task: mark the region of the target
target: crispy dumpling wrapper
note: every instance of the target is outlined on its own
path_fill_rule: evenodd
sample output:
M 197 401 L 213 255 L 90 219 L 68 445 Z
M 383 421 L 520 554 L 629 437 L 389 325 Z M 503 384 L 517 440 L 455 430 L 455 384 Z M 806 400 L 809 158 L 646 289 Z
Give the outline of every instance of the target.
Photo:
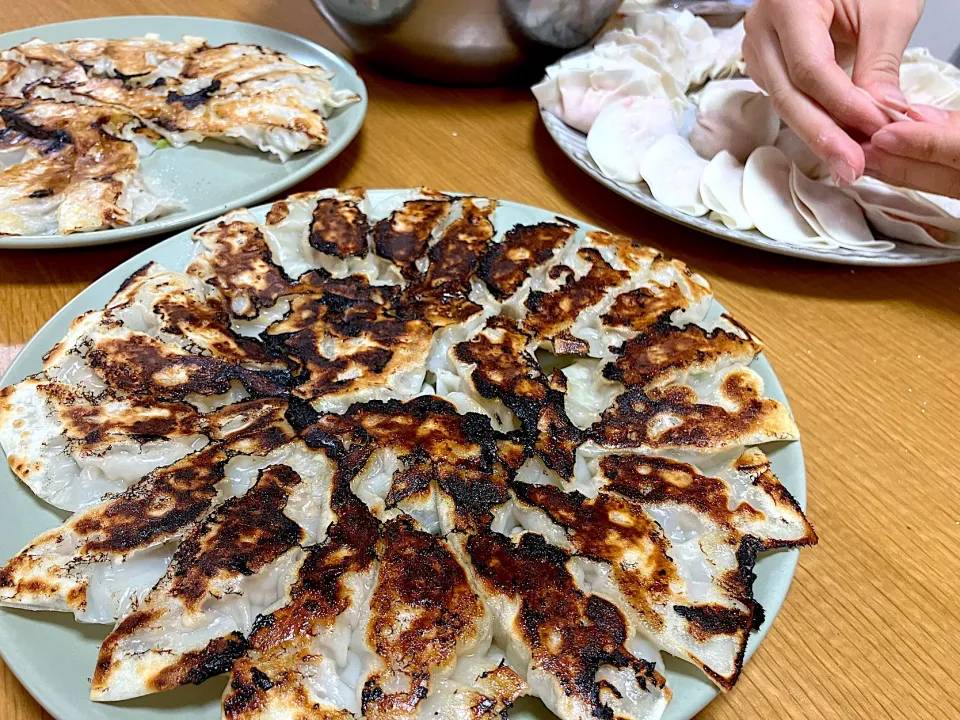
M 133 397 L 100 400 L 94 403 L 60 382 L 31 378 L 0 391 L 0 441 L 12 470 L 42 499 L 61 509 L 76 511 L 97 503 L 107 493 L 121 492 L 154 470 L 170 465 L 215 441 L 221 441 L 242 434 L 268 417 L 281 418 L 287 407 L 284 400 L 263 399 L 237 403 L 206 414 L 186 403 L 147 401 Z
M 505 225 L 499 202 L 420 189 L 373 202 L 359 189 L 302 193 L 274 203 L 265 220 L 242 208 L 201 226 L 186 274 L 149 264 L 130 276 L 104 308 L 82 314 L 46 357 L 42 373 L 0 391 L 0 441 L 14 470 L 39 496 L 77 513 L 40 536 L 0 570 L 0 605 L 71 612 L 82 622 L 116 623 L 92 671 L 94 699 L 113 702 L 231 674 L 221 703 L 226 720 L 293 718 L 447 720 L 502 719 L 521 695 L 538 697 L 560 718 L 658 719 L 670 700 L 660 650 L 692 662 L 724 689 L 737 682 L 746 641 L 763 616 L 752 594 L 754 558 L 762 550 L 815 543 L 817 537 L 754 443 L 794 439 L 797 428 L 785 406 L 765 396 L 761 377 L 750 368 L 762 347 L 752 334 L 714 307 L 710 283 L 680 263 L 623 236 L 587 231 L 562 218 Z M 115 80 L 157 51 L 174 74 L 196 59 L 190 48 L 104 45 L 106 79 Z M 242 50 L 222 57 L 224 83 L 246 78 Z M 78 45 L 54 50 L 61 65 L 97 48 Z M 653 52 L 624 33 L 637 59 Z M 676 38 L 700 32 L 681 17 Z
M 215 444 L 149 474 L 122 493 L 108 497 L 99 504 L 80 511 L 59 527 L 40 535 L 0 571 L 0 605 L 72 612 L 80 622 L 108 623 L 122 615 L 149 590 L 164 573 L 177 542 L 221 500 L 243 492 L 253 480 L 246 456 L 262 456 L 279 451 L 294 433 L 285 420 L 272 418 L 225 442 Z

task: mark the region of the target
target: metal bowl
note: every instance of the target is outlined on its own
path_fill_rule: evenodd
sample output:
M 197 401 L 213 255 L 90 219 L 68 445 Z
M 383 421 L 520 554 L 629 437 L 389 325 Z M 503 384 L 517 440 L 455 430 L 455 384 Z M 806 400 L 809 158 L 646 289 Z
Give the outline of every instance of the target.
M 513 81 L 524 82 L 539 78 L 544 66 L 561 55 L 590 41 L 603 27 L 618 7 L 620 0 L 311 0 L 340 38 L 358 55 L 385 71 L 429 81 L 456 84 L 489 84 Z

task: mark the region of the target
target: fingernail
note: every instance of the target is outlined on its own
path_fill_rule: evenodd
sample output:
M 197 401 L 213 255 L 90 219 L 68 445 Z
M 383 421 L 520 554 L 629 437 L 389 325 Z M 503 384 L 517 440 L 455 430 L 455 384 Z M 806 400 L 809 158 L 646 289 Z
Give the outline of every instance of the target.
M 903 95 L 891 92 L 882 93 L 882 101 L 890 107 L 898 111 L 906 113 L 909 109 L 909 105 Z
M 834 159 L 829 162 L 830 171 L 834 181 L 838 185 L 848 185 L 854 183 L 857 178 L 857 172 L 847 161 L 840 159 Z
M 899 137 L 889 130 L 883 129 L 874 134 L 871 139 L 872 146 L 881 150 L 888 152 L 895 153 L 899 152 L 901 143 Z
M 948 122 L 950 118 L 950 114 L 941 109 L 926 105 L 914 105 L 907 110 L 907 115 L 913 119 L 918 121 L 942 124 Z

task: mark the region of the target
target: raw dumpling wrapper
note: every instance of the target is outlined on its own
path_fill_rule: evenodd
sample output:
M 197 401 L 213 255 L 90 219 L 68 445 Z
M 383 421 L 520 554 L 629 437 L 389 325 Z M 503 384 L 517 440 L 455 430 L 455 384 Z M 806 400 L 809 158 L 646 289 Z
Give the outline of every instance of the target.
M 705 215 L 708 209 L 703 203 L 700 193 L 700 181 L 708 162 L 699 157 L 687 141 L 677 135 L 668 135 L 661 138 L 649 148 L 641 164 L 641 173 L 644 180 L 649 186 L 652 194 L 659 202 L 692 216 Z
M 664 59 L 644 47 L 607 42 L 597 46 L 592 52 L 568 58 L 547 68 L 547 79 L 531 88 L 541 107 L 558 117 L 566 124 L 584 133 L 588 133 L 599 113 L 609 104 L 622 97 L 655 97 L 670 100 L 679 112 L 686 103 L 684 86 L 679 85 L 665 68 Z
M 951 64 L 933 57 L 926 48 L 910 48 L 905 52 L 900 70 L 901 87 L 908 101 L 912 104 L 924 104 L 951 110 L 960 110 L 960 70 Z
M 743 74 L 741 67 L 743 63 L 742 44 L 745 37 L 745 30 L 744 23 L 742 20 L 732 27 L 718 31 L 715 36 L 718 42 L 718 48 L 713 65 L 710 71 L 710 78 L 715 79 L 726 78 L 738 74 Z
M 934 247 L 957 247 L 960 243 L 960 218 L 950 213 L 956 211 L 956 201 L 903 188 L 895 187 L 869 177 L 863 177 L 853 184 L 844 188 L 844 192 L 851 196 L 862 208 L 868 220 L 876 229 L 894 239 Z
M 626 98 L 610 104 L 601 112 L 587 137 L 587 149 L 605 177 L 624 182 L 637 183 L 641 180 L 640 166 L 647 152 L 654 143 L 665 135 L 677 135 L 678 128 L 673 109 L 668 101 L 654 98 Z
M 828 175 L 829 171 L 826 165 L 800 137 L 790 127 L 784 127 L 779 133 L 776 139 L 775 146 L 779 150 L 808 177 L 815 179 L 819 179 Z
M 797 209 L 793 201 L 790 186 L 791 164 L 784 154 L 774 147 L 761 147 L 753 152 L 747 161 L 744 173 L 743 199 L 746 208 L 758 229 L 769 238 L 791 245 L 816 248 L 834 249 L 839 246 L 835 241 L 819 236 Z
M 893 249 L 894 243 L 875 240 L 860 208 L 855 201 L 836 187 L 810 179 L 794 165 L 791 170 L 791 190 L 796 208 L 819 235 L 830 238 L 838 243 L 841 247 L 870 252 L 883 252 Z
M 707 85 L 700 97 L 696 123 L 690 135 L 690 143 L 700 156 L 710 159 L 723 149 L 729 153 L 743 163 L 756 148 L 775 144 L 780 126 L 780 120 L 769 97 L 762 93 L 752 81 L 732 80 L 718 80 Z
M 743 203 L 743 187 L 744 167 L 729 152 L 721 151 L 708 164 L 701 179 L 700 190 L 703 203 L 711 210 L 714 217 L 731 229 L 748 230 L 755 226 Z

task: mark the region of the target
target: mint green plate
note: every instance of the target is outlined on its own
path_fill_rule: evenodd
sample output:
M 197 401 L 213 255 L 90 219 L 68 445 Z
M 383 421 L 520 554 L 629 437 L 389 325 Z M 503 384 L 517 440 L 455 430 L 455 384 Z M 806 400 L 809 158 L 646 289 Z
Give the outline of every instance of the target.
M 57 720 L 220 720 L 219 699 L 225 685 L 225 677 L 211 679 L 202 686 L 185 688 L 117 704 L 102 704 L 89 702 L 89 679 L 93 672 L 99 647 L 110 628 L 75 623 L 71 614 L 23 611 L 4 608 L 0 610 L 0 654 L 27 689 Z M 173 270 L 184 270 L 195 253 L 189 230 L 151 247 L 105 275 L 71 301 L 33 337 L 0 380 L 0 387 L 19 381 L 41 369 L 43 355 L 63 337 L 72 319 L 88 310 L 101 308 L 128 276 L 151 260 Z M 37 499 L 23 486 L 4 463 L 0 468 L 0 563 L 13 556 L 36 535 L 59 524 L 66 515 Z M 765 553 L 757 560 L 755 594 L 766 611 L 766 621 L 749 642 L 747 656 L 751 656 L 770 627 L 787 594 L 797 563 L 796 549 Z M 717 689 L 697 668 L 666 655 L 668 683 L 675 694 L 665 716 L 666 720 L 688 720 L 716 697 Z M 806 484 L 801 443 L 785 443 L 764 447 L 777 475 L 802 506 L 806 506 Z M 507 228 L 518 222 L 531 223 L 553 220 L 555 213 L 503 200 L 497 212 L 497 224 Z M 509 714 L 513 720 L 550 720 L 554 716 L 537 701 L 525 697 Z M 751 366 L 763 377 L 768 395 L 784 403 L 787 399 L 768 361 L 762 356 Z M 374 190 L 368 192 L 374 205 L 399 190 Z M 262 221 L 269 206 L 263 205 L 251 211 Z M 723 309 L 715 302 L 713 312 L 719 314 Z M 598 228 L 573 220 L 589 230 Z
M 109 244 L 183 229 L 236 208 L 261 202 L 289 188 L 318 171 L 344 150 L 358 132 L 365 117 L 368 101 L 366 87 L 354 68 L 339 56 L 306 39 L 264 26 L 210 18 L 171 16 L 132 16 L 82 20 L 35 27 L 0 35 L 0 50 L 35 38 L 57 41 L 88 37 L 127 38 L 154 33 L 167 40 L 178 40 L 184 34 L 204 37 L 213 45 L 235 42 L 260 45 L 286 53 L 300 62 L 323 66 L 335 73 L 331 83 L 338 89 L 347 89 L 360 96 L 361 101 L 337 110 L 328 120 L 330 140 L 327 146 L 298 154 L 283 164 L 271 155 L 252 149 L 216 141 L 157 151 L 143 161 L 144 172 L 157 179 L 159 186 L 184 204 L 180 210 L 152 221 L 122 228 L 67 235 L 41 236 L 0 236 L 0 248 L 45 249 Z

